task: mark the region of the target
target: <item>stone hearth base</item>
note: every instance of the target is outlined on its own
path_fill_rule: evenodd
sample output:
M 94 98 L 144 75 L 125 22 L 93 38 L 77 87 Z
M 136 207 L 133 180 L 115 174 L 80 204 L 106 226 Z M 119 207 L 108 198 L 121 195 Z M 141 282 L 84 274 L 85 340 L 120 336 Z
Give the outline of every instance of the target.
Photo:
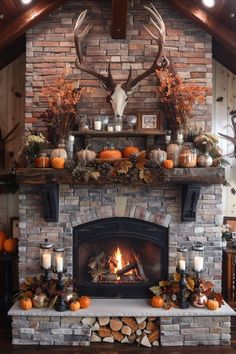
M 148 304 L 148 300 L 144 299 L 93 299 L 92 304 L 88 309 L 83 309 L 76 312 L 67 311 L 63 312 L 57 312 L 51 309 L 34 309 L 26 311 L 22 310 L 17 303 L 11 308 L 8 314 L 12 317 L 12 340 L 13 344 L 31 345 L 66 345 L 83 346 L 90 345 L 91 336 L 96 330 L 88 324 L 91 317 L 122 317 L 126 316 L 138 318 L 139 317 L 158 317 L 160 322 L 160 345 L 164 346 L 203 345 L 230 345 L 230 327 L 231 317 L 236 315 L 232 308 L 226 304 L 216 311 L 211 311 L 207 309 L 199 309 L 191 307 L 188 309 L 172 309 L 168 310 L 151 308 Z

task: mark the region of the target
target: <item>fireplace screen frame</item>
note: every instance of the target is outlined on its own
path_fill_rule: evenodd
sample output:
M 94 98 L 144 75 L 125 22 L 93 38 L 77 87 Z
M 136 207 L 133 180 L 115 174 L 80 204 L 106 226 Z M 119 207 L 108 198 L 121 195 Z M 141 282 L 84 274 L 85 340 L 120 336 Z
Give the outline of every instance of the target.
M 159 280 L 168 279 L 169 249 L 169 229 L 161 225 L 147 221 L 134 218 L 122 217 L 114 217 L 100 219 L 76 226 L 73 229 L 73 277 L 75 286 L 78 290 L 79 294 L 84 295 L 101 298 L 146 298 L 150 297 L 150 292 L 149 287 L 157 284 Z M 118 238 L 135 240 L 149 241 L 160 247 L 160 253 L 161 257 L 160 262 L 160 278 L 155 279 L 155 281 L 148 281 L 137 283 L 122 284 L 110 283 L 106 283 L 80 282 L 80 273 L 78 267 L 79 259 L 78 261 L 79 253 L 78 249 L 84 242 L 92 242 L 99 239 L 104 240 L 111 238 L 111 233 L 113 238 Z

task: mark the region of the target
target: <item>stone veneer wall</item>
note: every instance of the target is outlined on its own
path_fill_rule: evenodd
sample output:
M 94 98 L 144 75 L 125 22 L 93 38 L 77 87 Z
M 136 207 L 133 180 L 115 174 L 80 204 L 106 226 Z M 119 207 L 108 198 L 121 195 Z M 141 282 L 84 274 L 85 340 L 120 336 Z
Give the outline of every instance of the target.
M 176 247 L 182 243 L 190 248 L 194 241 L 202 241 L 206 248 L 205 257 L 206 257 L 204 278 L 213 279 L 217 290 L 221 290 L 221 270 L 222 250 L 221 245 L 222 201 L 222 188 L 218 186 L 203 186 L 198 204 L 196 222 L 181 222 L 181 191 L 180 186 L 166 186 L 162 187 L 144 186 L 133 188 L 129 186 L 78 186 L 60 185 L 60 214 L 58 223 L 47 222 L 43 219 L 40 192 L 36 194 L 36 186 L 21 185 L 19 195 L 20 236 L 19 241 L 19 273 L 21 282 L 27 276 L 40 273 L 39 245 L 46 237 L 55 244 L 58 240 L 65 245 L 67 253 L 68 274 L 72 275 L 72 234 L 74 226 L 102 218 L 120 216 L 142 219 L 169 227 L 169 273 L 175 272 L 176 262 Z
M 42 88 L 46 85 L 51 85 L 51 80 L 61 76 L 61 71 L 67 67 L 70 71 L 69 79 L 75 82 L 79 80 L 81 86 L 90 87 L 95 87 L 96 91 L 91 94 L 85 95 L 79 105 L 79 112 L 88 115 L 91 119 L 98 115 L 112 115 L 111 105 L 106 102 L 107 92 L 101 87 L 98 81 L 88 74 L 80 72 L 74 65 L 76 56 L 73 38 L 73 28 L 78 14 L 85 9 L 88 9 L 86 20 L 94 23 L 94 27 L 84 41 L 85 45 L 85 55 L 86 63 L 92 68 L 105 74 L 108 67 L 108 62 L 111 62 L 112 73 L 114 78 L 123 82 L 127 79 L 130 66 L 132 63 L 133 75 L 139 74 L 150 66 L 157 51 L 157 46 L 142 26 L 148 23 L 148 14 L 143 8 L 144 3 L 149 5 L 149 1 L 134 1 L 129 3 L 129 8 L 126 39 L 122 40 L 111 39 L 110 31 L 111 21 L 111 1 L 81 0 L 83 1 L 71 1 L 53 13 L 27 32 L 26 55 L 26 127 L 36 127 L 42 131 L 46 129 L 41 121 L 37 119 L 42 111 L 48 106 L 41 94 Z M 153 0 L 154 4 L 163 17 L 167 31 L 166 45 L 168 54 L 171 58 L 177 71 L 187 82 L 199 84 L 209 88 L 206 104 L 196 107 L 195 120 L 209 132 L 212 124 L 212 96 L 211 92 L 212 82 L 212 59 L 211 36 L 177 12 L 166 2 L 159 0 Z M 125 111 L 126 115 L 147 109 L 153 112 L 158 110 L 157 84 L 155 76 L 152 75 L 140 82 L 139 86 L 131 96 Z

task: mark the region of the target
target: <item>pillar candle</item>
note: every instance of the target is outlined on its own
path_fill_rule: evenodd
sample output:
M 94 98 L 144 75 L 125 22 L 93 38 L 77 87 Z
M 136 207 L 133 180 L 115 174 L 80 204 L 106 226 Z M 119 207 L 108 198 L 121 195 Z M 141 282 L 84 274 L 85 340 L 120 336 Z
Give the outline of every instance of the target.
M 44 269 L 50 269 L 51 267 L 51 254 L 47 253 L 43 253 L 42 258 L 42 265 Z
M 199 272 L 203 270 L 203 257 L 199 256 L 195 256 L 194 259 L 194 270 L 197 272 Z
M 180 259 L 179 262 L 179 269 L 184 271 L 186 268 L 186 263 L 184 259 Z
M 63 270 L 63 257 L 59 255 L 56 257 L 56 268 L 57 272 L 62 272 Z

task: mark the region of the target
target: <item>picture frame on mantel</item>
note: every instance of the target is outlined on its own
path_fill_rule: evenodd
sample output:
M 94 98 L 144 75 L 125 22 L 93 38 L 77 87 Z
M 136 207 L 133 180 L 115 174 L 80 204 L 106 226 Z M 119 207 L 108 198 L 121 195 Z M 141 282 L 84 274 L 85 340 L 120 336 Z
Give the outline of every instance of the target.
M 13 239 L 14 238 L 19 238 L 19 217 L 10 217 L 10 233 Z
M 138 113 L 137 128 L 138 131 L 151 132 L 155 133 L 159 132 L 163 132 L 162 119 L 160 114 L 155 112 L 149 111 L 142 111 Z

